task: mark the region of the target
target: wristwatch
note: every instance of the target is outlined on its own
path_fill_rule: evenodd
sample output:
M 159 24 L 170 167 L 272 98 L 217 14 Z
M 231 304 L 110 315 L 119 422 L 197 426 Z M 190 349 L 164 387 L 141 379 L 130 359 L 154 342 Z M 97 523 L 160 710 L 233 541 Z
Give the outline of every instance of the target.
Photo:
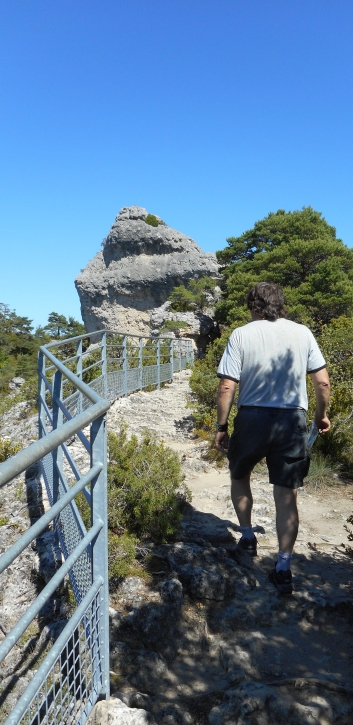
M 225 424 L 221 424 L 217 422 L 216 423 L 216 431 L 219 432 L 227 432 L 228 430 L 228 422 L 224 423 Z

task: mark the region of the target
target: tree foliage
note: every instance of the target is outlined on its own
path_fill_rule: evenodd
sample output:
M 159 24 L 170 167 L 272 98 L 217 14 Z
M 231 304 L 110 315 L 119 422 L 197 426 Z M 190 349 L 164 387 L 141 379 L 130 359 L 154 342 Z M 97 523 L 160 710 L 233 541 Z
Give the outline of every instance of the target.
M 194 311 L 196 308 L 203 309 L 209 305 L 212 300 L 212 293 L 217 284 L 216 280 L 208 276 L 204 276 L 194 280 L 189 280 L 187 286 L 184 285 L 176 286 L 168 299 L 171 301 L 170 309 L 179 312 Z
M 0 406 L 0 415 L 13 405 L 21 400 L 28 400 L 32 406 L 36 406 L 37 388 L 37 372 L 38 350 L 40 346 L 48 342 L 53 338 L 63 338 L 85 333 L 85 327 L 71 316 L 68 320 L 64 316 L 57 313 L 50 313 L 48 323 L 45 327 L 38 326 L 34 332 L 32 322 L 28 317 L 17 315 L 15 311 L 11 310 L 8 305 L 0 302 L 0 391 L 2 395 Z M 23 377 L 26 382 L 17 396 L 9 396 L 9 383 L 13 377 Z
M 63 315 L 56 312 L 51 312 L 48 317 L 48 322 L 44 329 L 52 338 L 57 339 L 73 337 L 81 335 L 85 333 L 85 328 L 83 324 L 76 320 L 71 315 L 68 319 Z
M 327 223 L 320 213 L 308 206 L 300 211 L 288 212 L 281 210 L 269 215 L 239 237 L 227 239 L 228 247 L 217 253 L 218 260 L 223 267 L 224 283 L 223 301 L 218 305 L 217 314 L 219 321 L 228 324 L 246 322 L 249 318 L 245 306 L 246 294 L 250 287 L 258 281 L 274 282 L 284 288 L 288 314 L 291 319 L 311 325 L 316 329 L 342 315 L 349 316 L 353 315 L 353 251 L 345 246 L 341 240 L 337 239 L 335 229 Z

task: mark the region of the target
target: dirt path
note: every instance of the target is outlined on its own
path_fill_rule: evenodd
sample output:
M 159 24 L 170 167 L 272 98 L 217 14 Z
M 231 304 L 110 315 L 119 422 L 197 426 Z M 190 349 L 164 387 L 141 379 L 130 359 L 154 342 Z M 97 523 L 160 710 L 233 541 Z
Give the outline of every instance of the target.
M 92 716 L 92 723 L 153 725 L 351 725 L 353 721 L 353 560 L 346 556 L 342 544 L 348 542 L 344 525 L 353 508 L 353 485 L 343 485 L 337 477 L 328 490 L 303 489 L 299 494 L 301 525 L 292 568 L 296 580 L 293 596 L 283 600 L 266 578 L 277 554 L 272 493 L 264 467 L 259 467 L 253 477 L 254 515 L 260 552 L 255 560 L 240 559 L 235 546 L 240 535 L 229 496 L 228 468 L 218 471 L 202 459 L 203 445 L 193 439 L 191 412 L 187 406 L 189 371 L 185 371 L 161 391 L 141 392 L 115 402 L 108 414 L 108 427 L 114 430 L 123 415 L 131 431 L 152 430 L 181 455 L 187 482 L 193 494 L 192 504 L 187 508 L 178 535 L 169 543 L 157 547 L 148 542 L 138 551 L 142 576 L 127 577 L 112 596 L 110 612 L 111 688 L 115 696 Z M 20 596 L 15 598 L 7 580 L 2 581 L 0 603 L 0 640 L 35 590 L 39 576 L 46 579 L 55 560 L 45 558 L 48 544 L 44 541 L 10 572 Z M 53 625 L 33 633 L 0 674 L 0 691 L 10 707 L 37 667 L 26 656 L 36 643 L 41 652 L 65 621 L 64 605 L 53 601 L 49 616 Z M 9 519 L 0 529 L 0 550 L 4 550 L 26 526 L 27 508 L 36 518 L 39 502 L 35 478 L 15 480 L 9 494 L 1 502 L 1 514 Z M 19 410 L 17 423 L 9 416 L 0 432 L 28 443 L 35 435 L 35 420 L 23 421 Z M 14 667 L 19 678 L 19 690 L 8 695 Z M 77 442 L 71 442 L 77 456 L 81 455 Z M 18 658 L 25 663 L 18 670 Z
M 347 724 L 353 722 L 353 660 L 352 609 L 353 597 L 353 561 L 343 551 L 348 536 L 343 526 L 352 511 L 353 485 L 343 485 L 336 477 L 333 486 L 324 491 L 304 488 L 299 494 L 300 528 L 292 569 L 295 579 L 295 590 L 292 597 L 283 600 L 267 580 L 267 575 L 274 563 L 277 551 L 272 494 L 265 467 L 259 467 L 253 476 L 254 518 L 259 543 L 258 556 L 255 560 L 240 559 L 234 548 L 239 536 L 237 522 L 229 495 L 229 476 L 226 468 L 218 471 L 201 459 L 202 447 L 191 438 L 190 409 L 186 407 L 189 374 L 186 370 L 172 386 L 150 393 L 137 393 L 114 404 L 109 414 L 109 426 L 114 427 L 123 413 L 130 428 L 139 433 L 146 427 L 151 428 L 182 456 L 187 483 L 194 495 L 175 542 L 149 551 L 156 559 L 158 568 L 148 585 L 136 577 L 125 581 L 115 597 L 111 611 L 112 669 L 115 673 L 117 696 L 131 707 L 144 708 L 155 717 L 157 723 L 194 723 L 215 725 L 271 725 Z M 174 597 L 164 593 L 174 586 Z

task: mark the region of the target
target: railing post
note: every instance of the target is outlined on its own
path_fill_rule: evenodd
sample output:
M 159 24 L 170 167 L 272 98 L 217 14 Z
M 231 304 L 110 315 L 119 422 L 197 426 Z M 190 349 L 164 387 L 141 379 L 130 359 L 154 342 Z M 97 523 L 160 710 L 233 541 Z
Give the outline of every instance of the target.
M 101 355 L 102 365 L 103 385 L 104 397 L 108 399 L 108 390 L 107 367 L 107 337 L 106 333 L 103 333 L 101 343 Z
M 171 381 L 173 381 L 174 371 L 174 340 L 173 336 L 170 340 L 170 355 L 171 375 Z
M 160 379 L 161 375 L 160 366 L 160 339 L 158 336 L 157 345 L 157 386 L 159 390 L 160 388 Z
M 125 334 L 123 337 L 123 395 L 126 397 L 128 393 L 127 378 L 127 367 L 128 363 L 127 358 L 127 339 Z
M 179 371 L 180 373 L 182 369 L 181 350 L 181 341 L 180 337 L 178 341 L 179 345 Z
M 82 359 L 82 340 L 79 340 L 76 344 L 76 353 L 77 357 L 76 366 L 76 373 L 80 380 L 82 380 L 82 370 L 83 366 Z M 83 397 L 81 392 L 79 392 L 78 399 L 78 413 L 82 413 L 82 401 Z
M 102 624 L 100 628 L 98 646 L 101 652 L 101 666 L 102 690 L 99 682 L 96 683 L 97 691 L 100 691 L 107 700 L 110 694 L 109 679 L 109 617 L 108 613 L 109 603 L 108 572 L 108 538 L 107 515 L 108 508 L 107 503 L 107 445 L 106 420 L 105 415 L 96 419 L 91 426 L 91 466 L 98 462 L 103 463 L 103 468 L 96 478 L 92 479 L 91 490 L 91 521 L 93 526 L 100 519 L 104 524 L 97 537 L 92 543 L 92 582 L 100 576 L 105 580 L 101 590 Z M 100 673 L 95 672 L 96 676 Z
M 143 367 L 142 348 L 142 344 L 143 342 L 141 336 L 139 339 L 139 389 L 142 390 L 143 386 Z
M 63 414 L 58 404 L 58 400 L 61 400 L 62 396 L 62 373 L 58 369 L 53 376 L 52 382 L 53 390 L 52 413 L 53 411 L 53 431 L 63 424 Z M 59 485 L 60 475 L 63 471 L 63 452 L 61 446 L 59 446 L 52 451 L 53 461 L 53 505 L 59 499 Z
M 46 385 L 43 379 L 42 380 L 42 375 L 45 375 L 45 357 L 41 350 L 38 357 L 38 439 L 42 438 L 45 434 L 46 428 L 46 416 L 44 406 L 42 401 L 45 401 L 45 397 Z

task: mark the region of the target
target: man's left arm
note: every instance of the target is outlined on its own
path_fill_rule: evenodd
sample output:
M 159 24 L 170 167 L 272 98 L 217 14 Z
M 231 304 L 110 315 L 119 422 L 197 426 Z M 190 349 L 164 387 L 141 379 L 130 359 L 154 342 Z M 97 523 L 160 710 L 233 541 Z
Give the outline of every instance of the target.
M 221 426 L 228 424 L 228 418 L 234 399 L 237 384 L 234 380 L 224 377 L 222 377 L 219 384 L 217 398 L 217 421 Z M 215 438 L 215 447 L 220 451 L 224 453 L 227 450 L 229 437 L 227 429 L 226 431 L 217 431 Z

